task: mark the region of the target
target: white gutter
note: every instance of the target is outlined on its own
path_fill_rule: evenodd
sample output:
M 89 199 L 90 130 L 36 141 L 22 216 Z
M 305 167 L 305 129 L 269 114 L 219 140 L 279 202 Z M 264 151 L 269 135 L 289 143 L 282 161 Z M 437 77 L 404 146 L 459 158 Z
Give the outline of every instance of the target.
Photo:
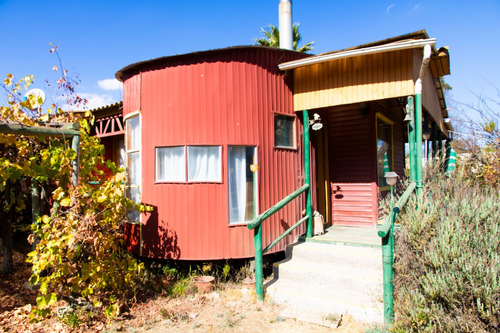
M 340 52 L 315 56 L 294 61 L 286 62 L 278 65 L 279 69 L 282 71 L 325 62 L 333 60 L 353 57 L 361 55 L 373 54 L 391 51 L 425 47 L 427 45 L 434 46 L 436 42 L 436 38 L 429 38 L 431 39 L 414 40 L 371 47 Z

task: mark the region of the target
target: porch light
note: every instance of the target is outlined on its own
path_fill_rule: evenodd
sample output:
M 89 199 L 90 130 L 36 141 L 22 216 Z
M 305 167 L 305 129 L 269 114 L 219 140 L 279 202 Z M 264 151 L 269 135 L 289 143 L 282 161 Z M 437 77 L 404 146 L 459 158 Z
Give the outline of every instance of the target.
M 424 140 L 429 140 L 431 135 L 431 133 L 429 129 L 430 128 L 427 128 L 423 131 L 422 136 Z
M 405 114 L 406 114 L 404 120 L 404 122 L 410 122 L 412 119 L 411 110 L 409 105 L 407 104 L 406 103 Z
M 396 172 L 392 172 L 392 171 L 390 172 L 386 172 L 384 176 L 387 183 L 391 188 L 396 184 L 398 176 Z
M 316 131 L 321 129 L 323 126 L 322 122 L 321 124 L 321 119 L 319 114 L 315 113 L 314 113 L 313 117 L 314 119 L 309 121 L 309 123 L 311 126 L 313 128 L 311 129 Z

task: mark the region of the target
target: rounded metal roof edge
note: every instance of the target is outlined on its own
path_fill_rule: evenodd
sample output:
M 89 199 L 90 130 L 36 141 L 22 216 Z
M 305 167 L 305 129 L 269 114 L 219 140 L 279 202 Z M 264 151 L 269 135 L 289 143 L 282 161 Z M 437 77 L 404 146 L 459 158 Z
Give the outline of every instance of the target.
M 196 51 L 188 53 L 165 56 L 137 62 L 124 67 L 115 73 L 115 78 L 123 83 L 123 77 L 125 72 L 138 68 L 142 66 L 147 65 L 158 63 L 169 60 L 179 59 L 185 57 L 191 57 L 197 55 L 204 56 L 212 53 L 233 51 L 234 50 L 257 49 L 261 49 L 268 50 L 274 52 L 288 52 L 299 53 L 296 51 L 292 51 L 284 49 L 270 47 L 259 45 L 242 45 L 238 46 L 234 46 L 223 48 L 206 50 L 202 51 Z M 313 56 L 311 53 L 306 55 Z M 303 54 L 307 53 L 300 53 Z

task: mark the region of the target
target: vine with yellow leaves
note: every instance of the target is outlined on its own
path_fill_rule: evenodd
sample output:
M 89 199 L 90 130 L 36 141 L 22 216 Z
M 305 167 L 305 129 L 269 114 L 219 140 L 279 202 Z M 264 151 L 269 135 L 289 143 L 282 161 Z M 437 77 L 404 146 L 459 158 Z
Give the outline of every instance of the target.
M 74 298 L 90 303 L 95 309 L 102 309 L 107 316 L 118 315 L 121 306 L 132 298 L 144 273 L 144 265 L 128 254 L 123 245 L 123 226 L 128 210 L 133 209 L 147 212 L 148 206 L 136 204 L 126 198 L 124 191 L 125 173 L 112 162 L 103 160 L 104 148 L 97 137 L 89 136 L 92 117 L 88 112 L 82 117 L 77 117 L 71 112 L 65 112 L 55 104 L 44 110 L 32 107 L 38 102 L 33 96 L 23 100 L 22 95 L 34 82 L 34 76 L 25 76 L 16 82 L 10 73 L 3 82 L 2 87 L 7 93 L 7 101 L 0 109 L 0 123 L 15 123 L 30 126 L 43 126 L 48 122 L 55 119 L 59 122 L 79 122 L 81 130 L 80 148 L 79 185 L 75 186 L 70 181 L 73 170 L 72 163 L 77 155 L 66 138 L 45 137 L 47 138 L 9 134 L 0 134 L 0 191 L 2 203 L 0 215 L 3 225 L 19 216 L 26 218 L 31 203 L 28 189 L 35 180 L 47 194 L 44 204 L 47 208 L 32 226 L 32 233 L 28 239 L 36 244 L 35 250 L 28 255 L 28 260 L 33 266 L 33 273 L 29 283 L 39 285 L 39 292 L 33 318 L 49 314 L 57 301 L 61 299 Z M 61 77 L 57 82 L 57 88 L 64 96 L 64 103 L 78 106 L 85 101 L 74 93 L 75 81 L 68 79 L 67 70 L 61 69 Z M 111 176 L 104 180 L 104 172 L 97 166 L 106 166 L 111 172 Z M 56 53 L 60 63 L 56 46 L 50 51 Z M 8 233 L 3 234 L 3 238 L 8 237 Z

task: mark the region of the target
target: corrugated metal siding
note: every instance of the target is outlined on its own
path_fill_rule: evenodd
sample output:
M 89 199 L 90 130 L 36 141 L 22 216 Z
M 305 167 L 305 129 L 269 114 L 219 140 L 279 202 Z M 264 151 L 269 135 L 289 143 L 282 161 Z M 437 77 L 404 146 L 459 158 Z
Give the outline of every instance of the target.
M 264 211 L 303 184 L 303 171 L 301 165 L 300 135 L 296 137 L 299 150 L 273 149 L 274 133 L 274 112 L 293 114 L 290 84 L 284 74 L 278 71 L 277 63 L 297 59 L 303 55 L 279 50 L 249 49 L 226 50 L 197 57 L 177 58 L 143 69 L 141 74 L 131 77 L 134 82 L 124 81 L 124 107 L 129 113 L 140 105 L 142 117 L 143 202 L 154 207 L 156 211 L 143 217 L 143 256 L 196 260 L 250 257 L 254 255 L 253 233 L 244 226 L 228 226 L 227 145 L 257 146 L 258 157 L 259 213 Z M 197 183 L 181 184 L 155 183 L 155 147 L 176 145 L 222 145 L 222 184 Z M 263 228 L 264 244 L 268 244 L 288 227 L 297 221 L 304 206 L 301 198 L 267 221 Z M 282 241 L 274 250 L 282 250 L 286 241 Z M 141 83 L 140 98 L 134 85 Z M 300 229 L 288 238 L 288 242 L 304 229 Z M 134 101 L 127 102 L 129 92 Z M 301 127 L 297 121 L 297 130 Z
M 123 84 L 123 115 L 125 116 L 130 113 L 135 111 L 139 111 L 141 107 L 141 77 L 140 73 L 136 73 L 136 74 L 130 77 L 124 79 Z
M 412 95 L 414 91 L 412 66 L 412 50 L 403 50 L 377 54 L 360 56 L 344 59 L 294 69 L 294 107 L 296 111 L 376 100 Z
M 376 221 L 377 201 L 376 190 L 376 182 L 374 176 L 374 150 L 372 111 L 367 109 L 363 110 L 356 105 L 332 108 L 329 115 L 329 132 L 330 170 L 333 224 L 353 226 L 372 226 Z

